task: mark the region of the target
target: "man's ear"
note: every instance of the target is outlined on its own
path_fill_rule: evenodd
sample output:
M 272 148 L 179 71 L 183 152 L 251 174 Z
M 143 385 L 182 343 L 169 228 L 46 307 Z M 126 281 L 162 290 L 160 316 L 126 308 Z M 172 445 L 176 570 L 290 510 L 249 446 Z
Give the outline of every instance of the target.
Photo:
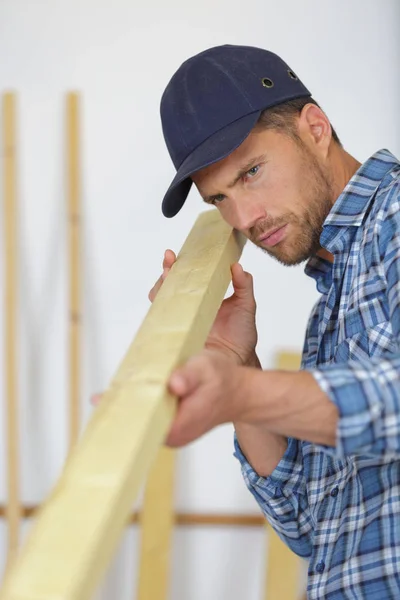
M 298 123 L 299 133 L 301 138 L 304 142 L 312 151 L 323 159 L 327 157 L 332 137 L 332 129 L 329 120 L 321 108 L 313 104 L 306 104 L 301 111 Z

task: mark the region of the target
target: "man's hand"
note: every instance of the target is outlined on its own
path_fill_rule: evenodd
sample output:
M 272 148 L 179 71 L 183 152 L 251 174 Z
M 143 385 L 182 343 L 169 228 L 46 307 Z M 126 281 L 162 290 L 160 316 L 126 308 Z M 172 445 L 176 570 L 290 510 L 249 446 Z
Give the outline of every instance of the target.
M 286 440 L 283 436 L 270 433 L 263 423 L 257 424 L 244 423 L 240 421 L 240 415 L 246 404 L 245 366 L 260 370 L 261 366 L 256 355 L 257 332 L 255 323 L 256 303 L 254 297 L 252 276 L 244 271 L 239 263 L 235 263 L 231 268 L 234 293 L 222 303 L 202 353 L 194 357 L 170 376 L 169 390 L 179 398 L 178 412 L 166 441 L 169 446 L 181 446 L 197 438 L 214 427 L 225 422 L 233 422 L 241 445 L 249 461 L 262 476 L 270 473 L 279 461 L 286 447 Z M 149 299 L 152 303 L 176 259 L 175 253 L 171 250 L 166 250 L 162 264 L 163 272 L 149 293 Z M 92 397 L 92 403 L 97 404 L 102 397 L 98 394 Z
M 243 367 L 233 364 L 231 359 L 218 350 L 206 349 L 188 360 L 184 365 L 173 372 L 168 383 L 168 388 L 171 393 L 178 398 L 178 406 L 174 421 L 165 442 L 167 446 L 176 447 L 188 444 L 220 424 L 234 421 L 243 409 L 246 397 L 246 387 Z M 101 394 L 97 394 L 91 397 L 92 404 L 97 405 L 101 400 Z
M 257 343 L 257 334 L 255 321 L 256 307 L 253 288 L 253 279 L 250 273 L 245 272 L 239 263 L 234 263 L 231 268 L 234 293 L 223 301 L 217 315 L 205 345 L 206 348 L 218 350 L 237 364 L 244 365 L 254 365 L 255 348 Z M 152 303 L 176 259 L 176 254 L 171 250 L 166 250 L 163 262 L 163 272 L 149 293 L 148 297 Z
M 218 351 L 207 349 L 201 353 L 189 359 L 185 365 L 174 372 L 169 381 L 168 387 L 172 394 L 176 395 L 179 399 L 178 409 L 171 429 L 166 440 L 166 444 L 173 447 L 182 446 L 196 439 L 216 426 L 226 422 L 230 422 L 235 420 L 244 404 L 246 395 L 245 384 L 243 375 L 244 369 L 233 364 L 231 360 Z
M 252 276 L 243 270 L 239 263 L 235 263 L 231 268 L 234 293 L 228 298 L 223 301 L 217 315 L 205 345 L 206 349 L 217 351 L 224 357 L 230 359 L 231 365 L 244 365 L 260 367 L 258 360 L 255 354 L 255 348 L 257 341 L 257 334 L 255 322 L 256 303 L 254 297 Z M 163 272 L 148 294 L 149 301 L 153 302 L 164 281 L 168 275 L 171 268 L 177 259 L 175 253 L 169 249 L 165 251 L 162 266 Z M 91 403 L 96 404 L 100 401 L 101 395 L 97 394 L 91 398 Z

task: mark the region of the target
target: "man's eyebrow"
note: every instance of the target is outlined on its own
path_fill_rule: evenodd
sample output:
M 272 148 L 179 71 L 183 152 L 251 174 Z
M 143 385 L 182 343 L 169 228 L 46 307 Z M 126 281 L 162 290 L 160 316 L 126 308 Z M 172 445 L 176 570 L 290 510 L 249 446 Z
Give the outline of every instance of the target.
M 228 188 L 230 188 L 234 187 L 239 180 L 253 167 L 262 162 L 265 162 L 266 158 L 266 155 L 262 155 L 257 157 L 252 158 L 249 162 L 242 166 L 241 166 L 232 182 L 228 184 Z
M 229 183 L 227 187 L 230 188 L 234 187 L 239 180 L 253 167 L 260 163 L 265 162 L 266 158 L 266 154 L 256 157 L 254 157 L 245 164 L 240 167 L 234 179 Z M 204 202 L 208 203 L 212 203 L 214 199 L 222 194 L 217 193 L 203 197 Z

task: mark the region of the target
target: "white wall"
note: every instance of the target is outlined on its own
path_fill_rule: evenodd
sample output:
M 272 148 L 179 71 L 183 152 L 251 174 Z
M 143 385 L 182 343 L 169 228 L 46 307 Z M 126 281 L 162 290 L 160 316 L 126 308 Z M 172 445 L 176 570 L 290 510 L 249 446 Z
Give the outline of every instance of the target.
M 40 501 L 60 471 L 66 450 L 67 383 L 66 356 L 67 319 L 63 143 L 63 93 L 71 88 L 81 91 L 83 100 L 83 215 L 85 296 L 82 407 L 85 420 L 91 411 L 87 398 L 106 385 L 148 308 L 147 292 L 160 272 L 163 250 L 168 247 L 178 250 L 202 205 L 195 191 L 177 218 L 168 221 L 161 216 L 160 201 L 174 172 L 162 138 L 158 112 L 160 96 L 171 75 L 185 58 L 210 46 L 225 43 L 260 45 L 281 54 L 325 108 L 347 149 L 362 161 L 382 146 L 400 155 L 399 0 L 271 1 L 205 0 L 197 3 L 180 0 L 139 2 L 135 0 L 0 0 L 0 91 L 12 88 L 19 92 L 20 292 L 20 400 L 21 408 L 22 490 L 25 503 Z M 202 529 L 177 531 L 175 538 L 172 592 L 173 600 L 236 599 L 255 600 L 261 598 L 264 543 L 262 531 Z M 278 346 L 300 349 L 308 312 L 317 294 L 301 268 L 285 269 L 247 246 L 243 259 L 243 266 L 254 273 L 258 303 L 259 355 L 265 367 L 271 366 Z M 241 480 L 238 465 L 232 455 L 232 429 L 226 425 L 180 452 L 176 496 L 177 510 L 254 512 L 257 508 Z M 130 532 L 125 542 L 130 552 L 121 550 L 102 592 L 103 600 L 133 598 L 137 533 Z M 1 465 L 0 501 L 5 500 L 4 456 Z

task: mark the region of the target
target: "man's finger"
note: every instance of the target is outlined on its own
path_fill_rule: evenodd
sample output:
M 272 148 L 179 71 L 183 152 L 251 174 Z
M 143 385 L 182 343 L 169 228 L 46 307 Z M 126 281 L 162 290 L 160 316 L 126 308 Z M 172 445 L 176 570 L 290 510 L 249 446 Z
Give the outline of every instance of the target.
M 170 268 L 165 267 L 163 270 L 163 272 L 161 276 L 161 284 L 164 281 L 168 274 L 170 270 Z
M 166 268 L 165 267 L 162 274 L 159 278 L 156 283 L 150 291 L 148 295 L 148 299 L 152 302 L 153 302 L 164 281 L 168 274 L 170 269 Z
M 90 400 L 90 401 L 92 405 L 97 406 L 101 400 L 102 396 L 102 394 L 98 393 L 93 395 L 92 396 Z
M 163 273 L 158 279 L 153 287 L 150 291 L 148 295 L 148 299 L 153 302 L 163 282 L 167 276 L 172 266 L 176 260 L 176 254 L 171 250 L 166 250 L 164 254 L 163 265 Z
M 191 359 L 185 366 L 178 369 L 171 375 L 168 385 L 169 390 L 175 395 L 179 397 L 186 396 L 194 392 L 202 382 L 204 377 L 204 366 L 202 362 L 197 359 Z
M 168 268 L 169 270 L 176 260 L 176 256 L 174 252 L 172 250 L 168 249 L 164 252 L 163 269 Z

